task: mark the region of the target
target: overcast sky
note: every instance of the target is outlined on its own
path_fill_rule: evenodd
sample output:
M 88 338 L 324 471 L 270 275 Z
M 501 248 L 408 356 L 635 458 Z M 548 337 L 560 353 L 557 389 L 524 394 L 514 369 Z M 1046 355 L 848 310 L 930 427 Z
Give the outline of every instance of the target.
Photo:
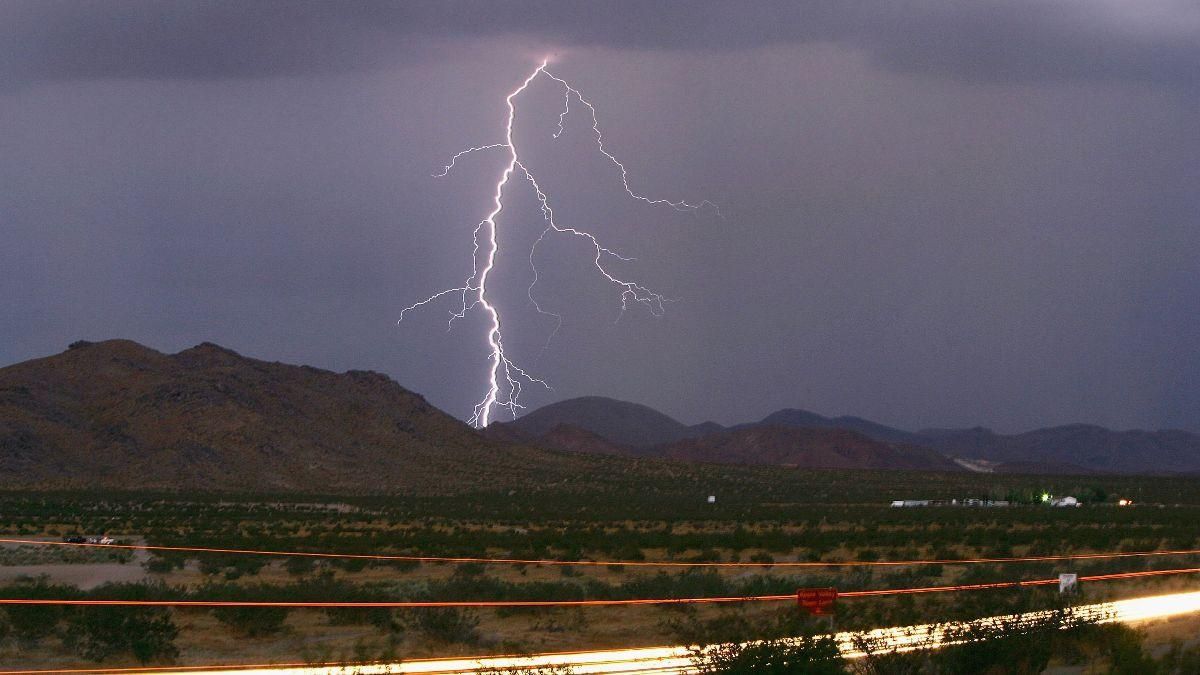
M 55 353 L 76 339 L 130 338 L 168 352 L 210 340 L 254 357 L 333 368 L 379 369 L 463 419 L 485 390 L 484 316 L 472 313 L 446 333 L 450 300 L 396 322 L 403 307 L 470 276 L 472 229 L 487 212 L 505 154 L 485 151 L 463 158 L 445 179 L 431 176 L 463 147 L 503 141 L 506 97 L 543 58 L 596 104 L 607 147 L 626 164 L 632 188 L 651 197 L 717 202 L 724 216 L 643 205 L 623 195 L 619 176 L 591 142 L 589 119 L 576 109 L 555 140 L 562 91 L 540 78 L 517 101 L 516 141 L 546 190 L 560 224 L 590 229 L 631 261 L 613 267 L 674 299 L 660 318 L 636 309 L 620 315 L 620 293 L 594 272 L 586 246 L 564 235 L 539 246 L 537 299 L 564 319 L 560 330 L 528 304 L 529 246 L 544 226 L 527 184 L 512 183 L 497 227 L 500 249 L 489 290 L 503 317 L 509 355 L 554 390 L 525 389 L 529 406 L 590 393 L 645 403 L 687 422 L 753 420 L 783 406 L 863 416 L 906 428 L 981 424 L 1008 431 L 1079 421 L 1121 428 L 1200 428 L 1200 6 L 1188 0 L 945 2 L 323 2 L 2 0 L 0 15 L 0 365 Z

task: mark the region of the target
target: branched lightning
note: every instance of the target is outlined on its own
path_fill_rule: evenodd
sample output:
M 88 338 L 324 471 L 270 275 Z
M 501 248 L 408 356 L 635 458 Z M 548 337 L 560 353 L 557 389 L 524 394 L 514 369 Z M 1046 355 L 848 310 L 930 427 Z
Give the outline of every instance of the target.
M 491 421 L 493 408 L 507 409 L 514 418 L 523 406 L 518 402 L 524 383 L 536 384 L 549 388 L 546 382 L 532 375 L 512 361 L 505 350 L 499 312 L 487 297 L 487 279 L 494 266 L 498 249 L 496 220 L 502 211 L 505 189 L 514 173 L 518 173 L 529 183 L 539 203 L 545 226 L 531 247 L 528 256 L 533 275 L 527 294 L 537 312 L 555 319 L 555 327 L 547 340 L 547 345 L 561 325 L 561 315 L 544 309 L 535 298 L 534 289 L 539 279 L 535 258 L 538 246 L 551 233 L 567 234 L 586 240 L 594 252 L 592 264 L 606 280 L 620 289 L 622 314 L 633 304 L 644 306 L 652 315 L 661 315 L 669 299 L 637 282 L 615 276 L 606 264 L 612 260 L 625 261 L 633 260 L 602 245 L 592 233 L 557 223 L 549 200 L 533 173 L 521 160 L 513 135 L 516 112 L 515 100 L 540 74 L 563 86 L 563 106 L 553 138 L 561 137 L 573 98 L 589 110 L 597 148 L 618 170 L 625 192 L 634 199 L 650 205 L 669 206 L 676 210 L 694 212 L 707 207 L 720 214 L 715 204 L 706 200 L 698 203 L 651 198 L 636 192 L 631 188 L 626 167 L 605 148 L 596 109 L 576 88 L 547 70 L 547 62 L 543 61 L 520 85 L 506 96 L 507 113 L 504 142 L 470 147 L 455 154 L 435 177 L 445 177 L 455 166 L 457 161 L 466 155 L 487 150 L 503 149 L 507 152 L 508 160 L 495 187 L 492 210 L 475 226 L 473 234 L 472 273 L 461 286 L 445 289 L 403 309 L 400 314 L 400 322 L 410 312 L 448 296 L 458 297 L 458 310 L 449 312 L 448 327 L 478 306 L 489 320 L 486 338 L 489 348 L 488 390 L 475 406 L 469 423 L 484 428 Z

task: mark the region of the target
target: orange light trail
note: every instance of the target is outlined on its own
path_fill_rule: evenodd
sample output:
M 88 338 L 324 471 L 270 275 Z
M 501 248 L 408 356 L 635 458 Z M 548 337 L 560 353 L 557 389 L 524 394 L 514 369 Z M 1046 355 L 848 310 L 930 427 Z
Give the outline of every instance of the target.
M 390 554 L 367 554 L 265 550 L 155 545 L 78 543 L 25 539 L 0 538 L 0 544 L 17 544 L 202 553 L 346 559 L 404 562 L 505 564 L 516 565 L 656 567 L 690 568 L 707 567 L 764 568 L 783 567 L 794 568 L 907 566 L 930 565 L 994 564 L 1173 556 L 1200 555 L 1200 549 L 1074 554 L 1034 556 L 884 561 L 791 561 L 769 562 L 691 562 L 669 561 L 602 561 L 586 560 L 572 561 L 544 559 L 426 556 Z
M 79 673 L 118 674 L 180 672 L 204 674 L 240 673 L 244 675 L 345 675 L 348 671 L 370 675 L 463 675 L 490 670 L 508 672 L 545 672 L 562 668 L 581 673 L 679 675 L 696 672 L 691 647 L 678 645 L 587 651 L 552 652 L 529 655 L 485 655 L 470 657 L 445 657 L 397 662 L 365 662 L 318 665 L 294 663 L 87 668 L 1 670 L 2 675 L 74 675 Z M 1053 614 L 1045 610 L 1021 614 L 985 617 L 974 620 L 872 629 L 831 634 L 843 658 L 856 659 L 866 655 L 861 648 L 862 639 L 870 639 L 882 649 L 900 652 L 940 648 L 961 643 L 952 630 L 976 626 L 985 627 L 1004 622 L 1035 620 Z M 1200 612 L 1200 591 L 1134 598 L 1069 608 L 1070 616 L 1106 623 L 1131 623 L 1179 616 Z M 1096 575 L 1093 579 L 1109 578 L 1114 575 Z
M 773 595 L 678 598 L 618 599 L 547 601 L 388 601 L 366 602 L 326 601 L 248 601 L 192 600 L 140 600 L 0 598 L 0 605 L 121 606 L 194 607 L 363 608 L 462 608 L 581 607 L 653 605 L 708 604 L 790 601 L 797 600 L 794 593 Z M 956 592 L 1053 585 L 1060 581 L 1056 578 L 1047 579 L 905 588 L 850 591 L 839 592 L 837 598 L 842 599 L 947 592 Z M 1175 569 L 1104 574 L 1078 577 L 1078 581 L 1105 581 L 1171 575 L 1200 573 L 1200 568 Z

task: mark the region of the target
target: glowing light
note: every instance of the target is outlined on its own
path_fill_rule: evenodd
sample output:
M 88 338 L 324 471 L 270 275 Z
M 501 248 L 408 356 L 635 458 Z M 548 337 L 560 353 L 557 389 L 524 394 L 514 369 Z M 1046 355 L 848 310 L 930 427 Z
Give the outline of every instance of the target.
M 24 670 L 11 672 L 23 675 L 84 672 L 121 674 L 176 672 L 187 672 L 198 675 L 343 675 L 348 672 L 372 675 L 397 673 L 426 674 L 472 673 L 484 670 L 513 670 L 543 668 L 569 668 L 578 674 L 607 673 L 696 673 L 689 646 L 663 646 L 658 647 L 513 656 L 460 657 L 373 664 L 316 666 L 276 666 L 212 667 L 126 668 L 75 670 Z M 991 626 L 1036 620 L 1048 616 L 1048 612 L 1031 612 L 1026 614 L 986 617 L 971 621 L 882 628 L 864 631 L 840 632 L 833 635 L 844 658 L 860 658 L 866 655 L 860 647 L 866 643 L 879 653 L 941 648 L 955 643 L 963 628 L 970 626 Z M 1075 617 L 1095 619 L 1101 622 L 1135 622 L 1168 618 L 1200 611 L 1200 592 L 1187 592 L 1079 606 L 1069 610 Z
M 507 409 L 514 418 L 522 407 L 519 401 L 523 385 L 534 384 L 549 388 L 548 384 L 514 363 L 505 348 L 499 309 L 489 299 L 487 282 L 498 255 L 497 220 L 504 208 L 505 191 L 514 172 L 526 180 L 537 198 L 545 226 L 529 250 L 528 259 L 534 275 L 526 293 L 536 311 L 555 319 L 555 326 L 547 340 L 551 340 L 561 324 L 561 316 L 542 307 L 535 297 L 534 290 L 539 280 L 535 256 L 539 245 L 549 234 L 565 234 L 584 239 L 593 249 L 592 265 L 610 283 L 620 290 L 621 312 L 639 304 L 655 315 L 661 314 L 668 299 L 638 282 L 617 277 L 606 263 L 631 260 L 606 247 L 590 232 L 557 223 L 550 202 L 531 169 L 523 163 L 513 136 L 517 99 L 537 77 L 543 76 L 563 87 L 564 103 L 552 138 L 558 138 L 564 131 L 564 123 L 574 99 L 589 112 L 597 149 L 617 169 L 625 192 L 633 199 L 655 206 L 668 206 L 676 210 L 693 212 L 709 207 L 720 214 L 715 204 L 706 200 L 698 203 L 649 197 L 632 190 L 626 167 L 605 146 L 595 107 L 571 84 L 547 70 L 548 59 L 542 62 L 520 85 L 506 96 L 507 115 L 504 142 L 472 146 L 455 154 L 435 177 L 444 177 L 454 169 L 458 160 L 474 153 L 492 150 L 505 150 L 507 161 L 496 183 L 491 210 L 475 227 L 473 235 L 472 273 L 462 285 L 442 290 L 403 309 L 399 321 L 408 313 L 448 296 L 457 296 L 460 307 L 449 316 L 448 327 L 475 308 L 481 308 L 488 322 L 486 341 L 489 348 L 486 393 L 475 405 L 469 423 L 484 428 L 492 419 L 493 408 Z

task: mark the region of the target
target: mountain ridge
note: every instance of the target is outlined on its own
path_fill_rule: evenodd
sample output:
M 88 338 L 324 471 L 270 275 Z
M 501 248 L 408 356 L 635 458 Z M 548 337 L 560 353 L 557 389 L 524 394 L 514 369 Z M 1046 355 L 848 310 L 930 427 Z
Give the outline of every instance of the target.
M 1119 473 L 1188 473 L 1200 471 L 1200 435 L 1183 430 L 1113 430 L 1092 424 L 1077 423 L 1042 428 L 1016 434 L 999 434 L 983 426 L 967 428 L 935 428 L 907 431 L 854 416 L 827 417 L 807 410 L 786 407 L 757 421 L 724 427 L 710 422 L 690 427 L 664 415 L 677 435 L 669 444 L 731 431 L 768 427 L 782 427 L 816 429 L 847 429 L 879 442 L 919 447 L 937 451 L 948 457 L 991 462 L 1008 471 L 1038 467 L 1052 468 L 1057 474 L 1078 468 L 1084 472 Z M 578 424 L 571 414 L 581 409 L 587 411 L 588 431 L 602 438 L 611 440 L 602 420 L 621 417 L 615 410 L 599 411 L 592 408 L 615 404 L 642 406 L 600 397 L 583 397 L 552 404 L 555 423 L 571 425 Z M 622 432 L 622 444 L 636 448 L 644 454 L 665 443 L 648 437 L 638 438 L 627 431 Z M 522 428 L 522 417 L 511 425 Z M 529 413 L 537 416 L 545 408 Z
M 0 368 L 0 483 L 8 486 L 311 491 L 390 492 L 399 490 L 431 492 L 524 485 L 542 476 L 572 476 L 588 458 L 488 439 L 382 374 L 358 369 L 343 373 L 248 358 L 209 342 L 168 355 L 125 339 L 98 342 L 77 341 L 62 353 Z
M 1129 473 L 1200 473 L 1200 436 L 1184 431 L 1112 431 L 1095 425 L 1072 424 L 1004 436 L 984 427 L 906 431 L 854 416 L 828 417 L 800 409 L 782 409 L 756 422 L 727 427 L 711 422 L 689 426 L 647 406 L 603 397 L 568 399 L 534 411 L 518 419 L 476 431 L 380 373 L 364 370 L 334 371 L 247 358 L 230 349 L 206 342 L 171 355 L 125 340 L 77 341 L 62 353 L 0 368 L 0 482 L 11 485 L 280 490 L 412 490 L 518 486 L 552 475 L 568 481 L 583 465 L 646 461 L 639 470 L 652 471 L 660 460 L 828 468 Z

